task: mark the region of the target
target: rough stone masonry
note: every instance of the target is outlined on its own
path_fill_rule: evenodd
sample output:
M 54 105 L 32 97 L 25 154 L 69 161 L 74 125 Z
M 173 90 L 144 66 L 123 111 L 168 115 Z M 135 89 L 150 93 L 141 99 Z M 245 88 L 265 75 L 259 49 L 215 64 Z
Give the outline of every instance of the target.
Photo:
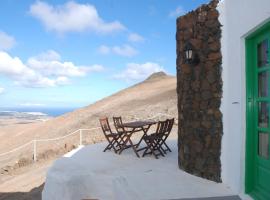
M 222 121 L 222 115 L 220 108 L 222 93 L 221 64 L 222 60 L 220 38 L 221 40 L 221 25 L 218 19 L 219 15 L 217 8 L 218 0 L 212 0 L 208 5 L 203 5 L 197 9 L 177 19 L 177 31 L 176 35 L 177 45 L 177 83 L 178 105 L 178 112 L 179 124 L 178 133 L 179 167 L 189 173 L 221 183 L 221 164 L 220 160 L 221 142 L 223 132 Z M 185 63 L 184 54 L 184 50 L 185 44 L 189 41 L 192 45 L 200 60 L 198 64 L 191 64 Z

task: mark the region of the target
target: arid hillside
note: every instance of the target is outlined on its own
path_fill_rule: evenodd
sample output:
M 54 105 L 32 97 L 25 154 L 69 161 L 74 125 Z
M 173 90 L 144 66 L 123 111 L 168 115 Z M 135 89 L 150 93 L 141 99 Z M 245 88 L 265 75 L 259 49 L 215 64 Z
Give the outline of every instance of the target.
M 177 123 L 177 107 L 176 84 L 176 78 L 173 76 L 169 76 L 161 72 L 152 75 L 144 81 L 131 87 L 114 94 L 86 107 L 82 108 L 70 113 L 46 121 L 29 124 L 18 124 L 0 127 L 0 154 L 35 139 L 53 138 L 66 135 L 78 129 L 86 128 L 87 129 L 99 126 L 98 118 L 102 116 L 117 116 L 121 115 L 125 121 L 131 121 L 137 119 L 146 119 L 154 116 L 159 113 L 164 113 L 175 117 Z M 37 144 L 39 162 L 35 164 L 29 164 L 27 160 L 19 165 L 19 156 L 31 159 L 31 153 L 34 148 L 30 145 L 27 150 L 22 149 L 23 153 L 15 153 L 7 159 L 0 160 L 0 168 L 5 166 L 7 163 L 12 167 L 15 162 L 17 167 L 8 169 L 8 172 L 2 170 L 0 177 L 0 200 L 4 192 L 27 192 L 34 188 L 39 186 L 43 183 L 45 173 L 52 160 L 63 153 L 60 149 L 72 145 L 77 145 L 79 140 L 77 133 L 75 136 L 67 139 L 55 142 L 46 142 Z M 83 140 L 84 144 L 88 144 L 98 142 L 104 139 L 101 130 L 97 130 L 89 132 L 85 132 Z M 22 178 L 27 175 L 28 179 Z M 31 175 L 28 173 L 31 169 Z
M 177 117 L 176 88 L 176 77 L 166 75 L 162 73 L 158 73 L 154 74 L 144 81 L 140 83 L 101 100 L 93 104 L 70 113 L 43 122 L 28 124 L 19 124 L 2 127 L 0 127 L 0 141 L 6 141 L 0 143 L 0 153 L 10 150 L 33 139 L 52 138 L 62 136 L 81 128 L 91 128 L 99 126 L 98 119 L 101 116 L 116 116 L 121 115 L 127 120 L 133 120 L 137 118 L 146 119 L 144 118 L 152 117 L 157 113 L 167 113 Z

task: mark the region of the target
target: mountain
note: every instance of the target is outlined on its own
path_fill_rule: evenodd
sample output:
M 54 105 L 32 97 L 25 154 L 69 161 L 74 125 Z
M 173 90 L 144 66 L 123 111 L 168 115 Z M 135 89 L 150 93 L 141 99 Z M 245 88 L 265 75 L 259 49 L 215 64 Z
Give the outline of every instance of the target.
M 20 124 L 1 127 L 0 134 L 0 141 L 5 141 L 0 143 L 0 153 L 8 151 L 16 147 L 26 143 L 34 139 L 40 139 L 60 137 L 68 134 L 79 129 L 87 129 L 97 127 L 99 127 L 99 117 L 106 116 L 110 117 L 115 116 L 122 116 L 124 121 L 130 121 L 138 119 L 145 119 L 153 117 L 159 113 L 165 113 L 177 118 L 177 106 L 176 83 L 176 77 L 167 75 L 162 72 L 158 72 L 151 75 L 144 81 L 114 94 L 88 106 L 49 120 L 28 124 Z M 78 134 L 76 134 L 63 140 L 37 143 L 39 160 L 45 160 L 48 158 L 55 158 L 55 155 L 59 155 L 64 152 L 63 148 L 73 148 L 67 145 L 78 145 L 79 139 Z M 93 130 L 92 132 L 83 132 L 83 139 L 84 143 L 95 143 L 104 140 L 102 132 L 99 130 Z M 28 160 L 32 158 L 33 146 L 31 145 L 25 149 L 21 149 L 24 153 L 12 155 L 7 161 L 17 161 L 17 166 L 20 161 L 16 158 L 20 155 L 27 159 L 20 165 L 27 165 Z M 0 158 L 0 169 L 4 163 Z M 0 183 L 0 193 L 2 188 Z M 38 166 L 36 170 L 41 169 Z M 30 169 L 34 172 L 33 167 Z M 7 184 L 5 188 L 9 187 Z
M 137 117 L 143 119 L 154 116 L 157 113 L 169 113 L 176 117 L 177 117 L 176 85 L 176 78 L 160 72 L 153 74 L 144 81 L 131 87 L 127 88 L 86 107 L 77 110 L 43 122 L 22 126 L 19 128 L 19 132 L 24 132 L 19 134 L 18 133 L 18 129 L 15 125 L 10 128 L 6 126 L 7 132 L 4 127 L 0 132 L 0 141 L 6 140 L 8 137 L 8 142 L 0 144 L 0 153 L 16 147 L 33 139 L 52 138 L 62 136 L 81 128 L 91 128 L 99 126 L 98 118 L 102 116 L 117 116 L 121 115 L 125 120 L 133 120 Z

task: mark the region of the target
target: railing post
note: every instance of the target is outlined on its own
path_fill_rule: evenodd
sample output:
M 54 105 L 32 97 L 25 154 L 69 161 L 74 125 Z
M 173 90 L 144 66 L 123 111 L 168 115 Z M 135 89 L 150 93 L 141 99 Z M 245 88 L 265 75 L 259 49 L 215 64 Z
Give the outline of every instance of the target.
M 82 145 L 82 131 L 83 130 L 79 129 L 80 139 L 79 144 Z
M 36 142 L 38 141 L 34 140 L 33 141 L 33 159 L 35 163 L 37 160 L 37 152 L 36 149 L 37 151 L 36 146 Z

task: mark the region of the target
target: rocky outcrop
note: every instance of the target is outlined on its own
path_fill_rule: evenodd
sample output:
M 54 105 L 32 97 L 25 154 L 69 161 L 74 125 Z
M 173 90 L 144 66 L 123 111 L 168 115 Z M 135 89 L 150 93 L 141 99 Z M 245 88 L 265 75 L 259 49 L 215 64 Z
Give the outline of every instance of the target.
M 218 18 L 219 14 L 216 8 L 218 3 L 218 0 L 213 0 L 207 5 L 203 5 L 197 9 L 177 19 L 177 32 L 176 36 L 177 44 L 177 82 L 179 127 L 178 132 L 179 138 L 178 142 L 179 148 L 179 167 L 184 170 L 192 174 L 205 178 L 219 182 L 221 181 L 221 165 L 220 161 L 221 141 L 223 132 L 222 123 L 222 115 L 220 108 L 222 93 L 221 64 L 222 60 L 220 39 L 221 37 L 221 26 Z M 189 41 L 192 45 L 200 60 L 199 64 L 191 64 L 185 63 L 184 54 L 184 50 L 185 44 Z
M 153 81 L 158 80 L 169 77 L 170 76 L 165 73 L 166 72 L 161 71 L 159 72 L 157 72 L 152 74 L 147 78 L 146 78 L 144 82 L 147 81 Z

